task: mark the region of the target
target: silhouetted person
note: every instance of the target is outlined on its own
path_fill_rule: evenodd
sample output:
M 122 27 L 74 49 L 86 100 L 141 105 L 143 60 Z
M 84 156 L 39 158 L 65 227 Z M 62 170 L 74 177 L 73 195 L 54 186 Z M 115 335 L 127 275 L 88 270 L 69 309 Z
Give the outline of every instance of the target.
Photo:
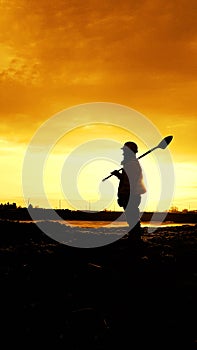
M 130 239 L 140 239 L 141 235 L 140 214 L 139 210 L 139 206 L 141 202 L 141 195 L 145 193 L 146 189 L 144 184 L 143 179 L 142 169 L 138 160 L 136 157 L 136 153 L 138 152 L 138 147 L 136 143 L 129 141 L 124 144 L 125 145 L 121 148 L 123 151 L 123 161 L 120 163 L 123 165 L 122 172 L 115 170 L 111 174 L 116 176 L 120 180 L 118 190 L 118 202 L 119 206 L 124 208 L 126 219 L 129 225 L 129 230 L 128 234 Z

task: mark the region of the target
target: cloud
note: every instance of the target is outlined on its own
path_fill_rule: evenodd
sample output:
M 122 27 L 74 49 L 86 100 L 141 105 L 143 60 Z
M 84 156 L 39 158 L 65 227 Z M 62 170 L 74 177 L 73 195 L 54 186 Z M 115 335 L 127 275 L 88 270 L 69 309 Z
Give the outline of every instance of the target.
M 2 70 L 0 74 L 0 79 L 2 82 L 5 81 L 11 82 L 14 81 L 22 84 L 25 85 L 29 84 L 34 85 L 39 83 L 39 73 L 38 66 L 39 64 L 34 59 L 30 66 L 25 58 L 16 57 L 16 58 L 11 59 L 7 68 Z
M 87 1 L 85 7 L 83 2 L 57 0 L 56 2 L 43 1 L 39 2 L 39 6 L 33 1 L 15 1 L 16 7 L 11 10 L 10 28 L 7 32 L 6 41 L 15 47 L 17 53 L 32 67 L 39 61 L 39 73 L 45 82 L 53 82 L 54 85 L 75 82 L 76 76 L 87 75 L 90 79 L 82 79 L 82 85 L 90 81 L 92 73 L 101 76 L 106 75 L 106 80 L 110 78 L 118 82 L 127 74 L 131 80 L 137 76 L 144 74 L 148 76 L 154 72 L 159 75 L 165 73 L 172 78 L 172 74 L 180 76 L 187 75 L 192 76 L 192 69 L 193 56 L 196 52 L 196 24 L 195 17 L 196 1 L 173 1 L 146 1 L 134 2 L 126 1 L 122 4 L 116 1 L 112 5 L 110 1 L 104 3 L 96 1 Z M 92 84 L 98 83 L 93 77 Z
M 18 115 L 28 115 L 33 124 L 43 121 L 54 113 L 66 107 L 79 103 L 95 101 L 110 101 L 126 104 L 142 111 L 155 111 L 155 115 L 163 112 L 186 113 L 194 113 L 195 109 L 196 81 L 196 69 L 197 37 L 196 14 L 197 4 L 195 0 L 188 1 L 184 0 L 168 1 L 161 0 L 145 1 L 106 1 L 70 1 L 58 0 L 54 1 L 42 0 L 38 3 L 32 0 L 15 0 L 0 3 L 3 9 L 0 35 L 3 64 L 0 68 L 0 86 L 1 122 L 14 126 Z M 18 128 L 24 128 L 19 119 Z

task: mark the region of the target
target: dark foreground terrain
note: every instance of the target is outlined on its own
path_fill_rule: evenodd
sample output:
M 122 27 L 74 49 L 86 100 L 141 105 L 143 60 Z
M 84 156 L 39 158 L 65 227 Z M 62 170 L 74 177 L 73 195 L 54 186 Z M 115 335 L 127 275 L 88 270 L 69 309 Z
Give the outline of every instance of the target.
M 124 238 L 103 247 L 95 248 L 73 248 L 57 242 L 51 239 L 40 231 L 35 224 L 0 221 L 1 249 L 1 324 L 3 349 L 17 348 L 44 348 L 76 350 L 80 349 L 145 349 L 149 347 L 153 349 L 181 349 L 190 350 L 197 349 L 197 227 L 188 226 L 159 229 L 150 235 L 144 227 L 143 245 L 129 244 L 128 240 Z M 57 224 L 53 223 L 55 231 Z

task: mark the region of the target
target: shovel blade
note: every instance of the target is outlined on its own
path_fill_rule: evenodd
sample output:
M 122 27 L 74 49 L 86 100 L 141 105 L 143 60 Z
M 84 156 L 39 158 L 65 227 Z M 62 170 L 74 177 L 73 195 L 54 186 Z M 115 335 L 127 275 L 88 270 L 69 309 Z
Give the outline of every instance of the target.
M 158 148 L 165 149 L 172 140 L 173 138 L 173 136 L 168 136 L 166 137 L 161 141 L 157 147 Z

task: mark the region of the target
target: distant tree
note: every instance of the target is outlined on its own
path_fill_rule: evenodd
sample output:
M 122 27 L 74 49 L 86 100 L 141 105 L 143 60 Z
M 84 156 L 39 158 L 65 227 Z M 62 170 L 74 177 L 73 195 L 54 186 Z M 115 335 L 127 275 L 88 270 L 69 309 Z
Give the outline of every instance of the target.
M 169 211 L 170 212 L 174 213 L 178 212 L 178 207 L 174 206 L 172 206 Z
M 16 209 L 17 208 L 16 203 L 11 203 L 7 202 L 6 204 L 1 203 L 0 206 L 1 209 L 7 209 L 5 210 L 10 209 Z

